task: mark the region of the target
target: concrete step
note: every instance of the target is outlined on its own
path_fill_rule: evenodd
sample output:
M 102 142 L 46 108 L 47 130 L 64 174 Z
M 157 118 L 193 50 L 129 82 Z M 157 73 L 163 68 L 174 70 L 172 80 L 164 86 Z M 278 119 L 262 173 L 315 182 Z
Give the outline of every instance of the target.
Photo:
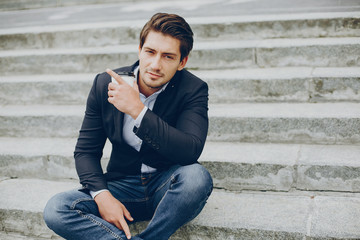
M 211 117 L 208 138 L 212 140 L 221 141 L 257 142 L 286 143 L 325 144 L 360 144 L 360 135 L 358 125 L 360 122 L 360 109 L 358 103 L 328 103 L 306 104 L 297 103 L 291 104 L 283 103 L 275 104 L 217 104 L 209 107 L 209 114 Z
M 15 233 L 9 232 L 11 233 L 4 232 L 0 232 L 0 239 L 5 240 L 44 240 L 48 238 L 36 237 L 31 237 L 23 235 L 24 234 Z
M 313 68 L 299 67 L 294 68 L 239 69 L 227 70 L 191 71 L 196 75 L 209 83 L 210 103 L 263 102 L 314 102 L 345 101 L 360 102 L 360 68 Z M 92 84 L 95 74 L 62 74 L 60 75 L 40 75 L 18 76 L 6 76 L 0 77 L 0 105 L 27 105 L 42 104 L 49 105 L 53 104 L 64 105 L 85 104 L 87 96 Z
M 230 193 L 214 191 L 210 197 L 206 206 L 198 217 L 177 231 L 171 240 L 188 239 L 299 239 L 358 239 L 360 235 L 360 221 L 358 217 L 360 213 L 360 194 L 339 194 L 306 192 L 282 193 L 264 193 L 254 192 Z M 13 234 L 19 234 L 33 238 L 58 239 L 56 235 L 46 227 L 42 219 L 42 211 L 48 199 L 56 193 L 70 189 L 76 188 L 77 184 L 72 182 L 57 182 L 29 179 L 13 179 L 0 181 L 0 222 L 2 231 Z M 133 235 L 140 231 L 146 226 L 146 221 L 132 225 L 131 229 Z
M 220 41 L 225 40 L 283 38 L 350 37 L 360 37 L 359 28 L 357 24 L 357 20 L 360 16 L 360 12 L 336 12 L 332 13 L 313 13 L 291 14 L 247 16 L 229 16 L 191 17 L 187 19 L 192 28 L 195 35 L 195 42 L 199 41 L 210 40 Z M 86 23 L 66 25 L 47 25 L 11 28 L 11 24 L 8 28 L 0 29 L 0 49 L 5 50 L 18 49 L 69 48 L 115 46 L 130 43 L 137 44 L 139 41 L 139 35 L 144 24 L 146 23 L 147 19 L 142 20 L 120 21 L 115 22 L 110 21 L 95 23 Z
M 191 69 L 222 69 L 227 68 L 274 67 L 308 66 L 313 67 L 356 67 L 360 66 L 360 38 L 328 38 L 312 39 L 283 39 L 249 40 L 225 41 L 214 42 L 212 41 L 195 43 L 194 49 L 191 55 L 187 66 Z M 0 52 L 0 75 L 49 74 L 80 73 L 94 73 L 103 71 L 107 68 L 114 68 L 128 64 L 137 60 L 138 49 L 138 45 L 120 45 L 116 46 L 89 48 L 61 49 L 22 50 L 4 51 Z
M 208 139 L 214 141 L 220 141 L 272 143 L 341 144 L 360 145 L 360 103 L 327 103 L 307 104 L 295 103 L 291 104 L 285 103 L 258 104 L 244 103 L 242 104 L 214 104 L 209 106 L 210 125 Z M 0 136 L 5 137 L 77 137 L 83 118 L 85 106 L 71 105 L 66 106 L 44 105 L 33 105 L 29 106 L 0 106 Z
M 199 0 L 184 1 L 168 1 L 164 0 L 144 1 L 143 0 L 117 1 L 113 4 L 104 4 L 82 5 L 90 2 L 93 0 L 83 0 L 79 1 L 69 0 L 56 1 L 57 6 L 62 6 L 71 3 L 69 7 L 56 7 L 51 8 L 22 11 L 0 12 L 0 28 L 46 25 L 53 25 L 87 23 L 108 22 L 113 21 L 134 20 L 148 18 L 156 12 L 171 12 L 179 14 L 187 19 L 193 17 L 234 16 L 260 16 L 266 14 L 278 15 L 285 14 L 310 13 L 351 12 L 360 12 L 360 7 L 357 0 L 342 1 L 334 0 L 317 0 L 316 3 L 309 0 L 305 0 L 300 2 L 292 0 L 291 3 L 287 0 L 273 0 L 272 3 L 265 6 L 262 1 L 227 1 L 213 0 L 211 1 Z M 41 2 L 45 7 L 54 2 L 54 0 L 34 0 L 30 2 L 25 0 L 2 0 L 1 3 L 10 3 L 15 4 L 20 1 L 24 4 L 37 5 Z M 107 3 L 115 0 L 109 0 L 101 1 L 97 0 L 98 3 Z
M 360 165 L 358 158 L 360 151 L 359 146 L 345 145 L 311 145 L 289 144 L 259 144 L 214 142 L 210 141 L 206 143 L 204 151 L 199 160 L 210 172 L 214 179 L 214 187 L 231 191 L 251 190 L 290 191 L 295 189 L 300 190 L 349 192 L 360 192 Z M 52 180 L 67 179 L 78 179 L 74 164 L 73 153 L 76 142 L 76 138 L 0 138 L 0 176 L 12 178 L 35 178 Z M 111 144 L 107 143 L 105 147 L 102 161 L 103 169 L 105 170 L 111 151 Z
M 25 10 L 30 9 L 49 8 L 53 8 L 65 6 L 87 5 L 90 4 L 100 4 L 112 3 L 125 2 L 128 0 L 83 0 L 79 1 L 65 0 L 34 0 L 30 1 L 18 0 L 2 0 L 0 3 L 0 11 L 8 11 Z

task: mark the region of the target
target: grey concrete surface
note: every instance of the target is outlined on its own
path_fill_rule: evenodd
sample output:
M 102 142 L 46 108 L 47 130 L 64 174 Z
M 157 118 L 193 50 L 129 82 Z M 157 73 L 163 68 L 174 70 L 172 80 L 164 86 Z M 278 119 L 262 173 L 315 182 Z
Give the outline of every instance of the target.
M 339 101 L 360 102 L 360 68 L 314 68 L 306 67 L 304 68 L 276 68 L 254 69 L 218 70 L 202 71 L 191 71 L 196 75 L 206 81 L 209 85 L 209 99 L 211 103 L 258 102 L 328 102 Z M 0 105 L 36 105 L 40 104 L 51 105 L 84 105 L 89 91 L 96 74 L 63 74 L 59 75 L 1 76 L 0 79 Z
M 324 39 L 279 39 L 261 40 L 257 41 L 253 40 L 210 42 L 201 42 L 195 44 L 187 65 L 189 69 L 210 69 L 273 67 L 291 67 L 295 66 L 312 67 L 360 67 L 360 38 L 326 38 Z M 22 50 L 4 51 L 0 52 L 0 71 L 2 75 L 52 74 L 73 73 L 94 73 L 103 71 L 107 68 L 114 68 L 125 65 L 136 61 L 138 52 L 136 45 L 123 45 L 119 46 L 99 47 L 95 48 Z
M 108 21 L 147 19 L 156 12 L 171 12 L 179 14 L 185 17 L 212 16 L 232 16 L 247 15 L 303 13 L 316 12 L 351 12 L 360 10 L 360 0 L 320 0 L 316 1 L 308 0 L 299 1 L 293 0 L 273 0 L 270 2 L 266 0 L 213 0 L 209 1 L 199 0 L 193 1 L 155 1 L 123 2 L 116 4 L 106 4 L 81 6 L 74 6 L 54 8 L 38 9 L 23 11 L 18 11 L 0 12 L 0 28 L 17 27 L 28 26 L 51 25 L 75 23 L 90 23 Z
M 196 45 L 189 67 L 210 85 L 210 130 L 208 140 L 200 160 L 209 170 L 213 176 L 216 190 L 201 215 L 176 233 L 171 240 L 258 239 L 299 239 L 303 240 L 360 239 L 360 174 L 359 155 L 360 131 L 359 82 L 360 0 L 332 0 L 306 1 L 284 0 L 134 1 L 92 5 L 83 5 L 98 0 L 64 1 L 56 2 L 69 7 L 44 8 L 22 11 L 8 11 L 3 7 L 0 11 L 0 228 L 0 239 L 60 239 L 44 225 L 41 212 L 46 200 L 56 192 L 78 186 L 72 155 L 84 111 L 84 102 L 95 73 L 130 63 L 136 59 L 138 31 L 148 17 L 159 11 L 180 13 L 189 21 L 195 31 Z M 30 5 L 19 4 L 19 0 L 13 0 L 24 8 L 34 8 L 42 0 L 33 1 Z M 143 222 L 132 226 L 132 232 L 138 232 L 147 225 Z M 106 145 L 103 166 L 109 160 L 110 146 Z
M 210 124 L 208 136 L 208 140 L 225 141 L 258 142 L 291 143 L 343 144 L 353 144 L 358 145 L 360 141 L 360 109 L 358 103 L 329 103 L 307 104 L 296 103 L 292 104 L 282 103 L 260 104 L 244 103 L 242 104 L 214 104 L 209 107 Z M 76 105 L 64 106 L 45 105 L 23 106 L 4 106 L 0 108 L 0 132 L 3 137 L 77 137 L 82 120 L 85 107 Z
M 195 35 L 195 41 L 212 40 L 216 41 L 221 40 L 258 39 L 283 38 L 304 38 L 327 37 L 360 37 L 358 20 L 360 12 L 335 12 L 333 13 L 311 13 L 253 16 L 230 16 L 196 17 L 187 19 L 191 26 Z M 147 20 L 143 20 L 111 22 L 100 22 L 98 23 L 62 25 L 51 26 L 47 25 L 29 27 L 0 29 L 0 49 L 6 50 L 17 49 L 22 49 L 67 48 L 91 47 L 114 46 L 131 43 L 138 43 L 140 30 Z
M 214 179 L 215 187 L 231 191 L 254 190 L 289 191 L 293 189 L 317 191 L 360 192 L 359 185 L 360 178 L 359 174 L 360 166 L 358 159 L 360 152 L 358 146 L 346 145 L 326 145 L 272 144 L 262 144 L 215 142 L 207 142 L 199 161 L 209 170 Z M 55 180 L 60 179 L 77 179 L 73 155 L 76 138 L 25 138 L 21 139 L 9 138 L 0 138 L 0 156 L 1 160 L 0 171 L 0 176 L 15 178 L 35 178 Z M 102 162 L 104 171 L 111 152 L 111 146 L 108 142 L 105 147 Z
M 211 196 L 203 212 L 193 221 L 181 228 L 172 239 L 297 239 L 316 239 L 319 235 L 323 238 L 346 239 L 355 239 L 360 237 L 359 226 L 359 219 L 355 213 L 360 210 L 360 201 L 358 195 L 349 195 L 337 196 L 312 193 L 305 194 L 299 193 L 290 194 L 274 193 L 247 193 L 235 194 L 215 191 Z M 25 234 L 31 237 L 43 237 L 49 238 L 54 235 L 50 230 L 46 228 L 41 215 L 45 203 L 54 193 L 74 188 L 78 184 L 71 182 L 66 183 L 38 180 L 22 179 L 24 180 L 4 180 L 0 182 L 0 211 L 2 216 L 7 216 L 7 218 L 1 218 L 0 224 L 2 229 L 20 234 Z M 144 222 L 133 226 L 133 232 L 140 230 L 144 227 Z M 336 208 L 338 213 L 329 218 L 330 214 Z M 20 197 L 10 199 L 5 197 L 9 195 Z M 28 198 L 21 197 L 25 194 Z M 37 225 L 32 225 L 36 221 Z

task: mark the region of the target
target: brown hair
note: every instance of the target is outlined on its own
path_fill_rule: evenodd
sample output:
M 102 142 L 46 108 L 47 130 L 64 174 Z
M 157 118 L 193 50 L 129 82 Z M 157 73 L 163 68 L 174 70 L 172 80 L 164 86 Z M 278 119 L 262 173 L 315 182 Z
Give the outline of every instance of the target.
M 175 14 L 157 13 L 146 23 L 142 30 L 140 34 L 140 48 L 142 48 L 149 33 L 151 31 L 159 32 L 165 35 L 169 35 L 174 38 L 178 39 L 180 42 L 180 49 L 181 57 L 180 61 L 187 57 L 192 49 L 193 45 L 193 33 L 188 23 L 181 17 Z

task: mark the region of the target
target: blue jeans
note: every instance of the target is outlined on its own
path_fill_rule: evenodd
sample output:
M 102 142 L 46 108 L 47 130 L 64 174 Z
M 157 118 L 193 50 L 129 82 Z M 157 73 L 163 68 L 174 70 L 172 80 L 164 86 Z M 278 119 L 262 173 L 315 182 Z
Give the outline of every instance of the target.
M 176 165 L 165 171 L 132 176 L 128 176 L 124 178 L 108 182 L 108 190 L 127 208 L 135 221 L 151 220 L 145 230 L 138 235 L 132 237 L 132 239 L 158 240 L 167 239 L 180 227 L 193 219 L 200 213 L 212 191 L 212 178 L 206 169 L 198 163 L 186 166 L 182 166 Z M 89 194 L 78 190 L 71 190 L 56 195 L 48 201 L 44 211 L 44 219 L 49 228 L 59 235 L 66 239 L 84 239 L 88 240 L 127 239 L 124 232 L 101 218 L 96 203 Z

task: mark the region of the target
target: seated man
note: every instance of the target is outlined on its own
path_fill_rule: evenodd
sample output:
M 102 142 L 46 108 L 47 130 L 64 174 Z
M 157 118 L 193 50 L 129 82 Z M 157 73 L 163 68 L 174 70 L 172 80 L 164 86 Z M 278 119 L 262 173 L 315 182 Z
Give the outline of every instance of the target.
M 181 16 L 160 13 L 154 15 L 140 32 L 139 61 L 132 65 L 97 75 L 88 97 L 85 115 L 74 154 L 76 167 L 83 188 L 58 194 L 48 201 L 44 211 L 44 218 L 47 225 L 55 232 L 66 239 L 138 239 L 155 240 L 168 239 L 177 229 L 197 216 L 203 208 L 212 190 L 212 178 L 206 169 L 197 162 L 204 146 L 208 129 L 208 87 L 206 83 L 184 69 L 193 44 L 193 34 L 191 28 Z M 112 143 L 112 152 L 107 168 L 107 173 L 103 173 L 100 162 L 106 138 Z M 146 229 L 138 235 L 132 237 L 127 223 L 150 220 Z M 116 72 L 122 71 L 135 76 L 133 83 L 128 84 Z M 112 83 L 111 77 L 117 81 Z

